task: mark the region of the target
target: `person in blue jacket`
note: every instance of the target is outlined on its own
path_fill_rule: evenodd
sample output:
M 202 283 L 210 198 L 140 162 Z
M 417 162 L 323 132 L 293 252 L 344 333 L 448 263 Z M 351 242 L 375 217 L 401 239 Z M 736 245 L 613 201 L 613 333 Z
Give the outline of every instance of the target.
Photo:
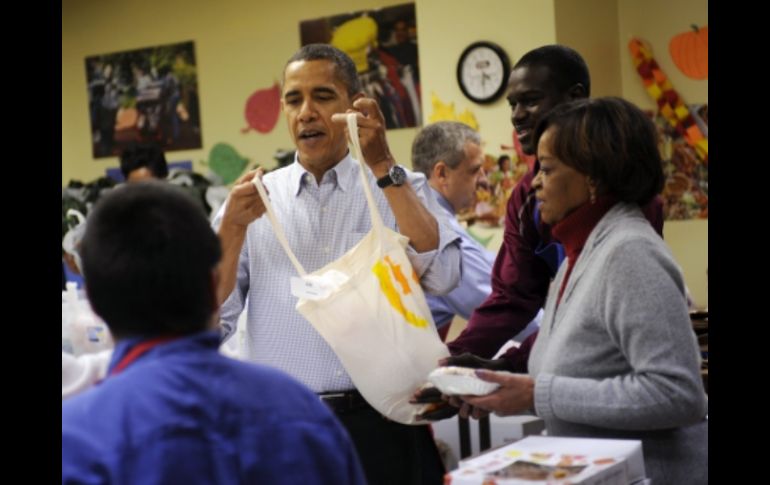
M 155 181 L 132 183 L 103 197 L 92 212 L 80 250 L 88 296 L 95 312 L 106 321 L 117 343 L 105 379 L 93 388 L 62 403 L 62 484 L 214 483 L 219 484 L 245 483 L 366 484 L 357 454 L 346 431 L 314 393 L 279 370 L 227 358 L 218 352 L 220 336 L 217 330 L 220 243 L 199 205 L 178 187 Z

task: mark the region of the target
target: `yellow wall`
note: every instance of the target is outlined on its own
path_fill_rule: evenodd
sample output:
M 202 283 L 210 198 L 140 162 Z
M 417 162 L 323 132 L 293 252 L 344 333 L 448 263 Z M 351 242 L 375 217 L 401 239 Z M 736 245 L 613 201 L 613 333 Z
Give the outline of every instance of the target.
M 198 73 L 203 149 L 168 152 L 168 160 L 206 160 L 212 145 L 221 142 L 229 143 L 250 160 L 268 166 L 275 165 L 272 155 L 279 148 L 293 148 L 283 117 L 270 134 L 249 133 L 241 134 L 240 130 L 247 126 L 243 113 L 246 100 L 256 90 L 280 81 L 284 63 L 300 46 L 299 21 L 345 12 L 404 3 L 397 0 L 336 0 L 332 3 L 312 0 L 257 1 L 249 0 L 228 0 L 217 2 L 206 0 L 127 0 L 123 2 L 105 2 L 98 0 L 65 0 L 63 4 L 62 27 L 62 183 L 66 184 L 71 178 L 89 181 L 104 174 L 104 168 L 118 166 L 117 158 L 93 159 L 91 154 L 84 59 L 88 56 L 190 40 L 194 40 Z M 388 135 L 398 160 L 406 162 L 415 129 L 391 130 Z M 203 166 L 197 165 L 196 170 L 203 172 Z
M 689 30 L 692 23 L 701 26 L 708 25 L 708 0 L 679 0 L 675 1 L 661 0 L 618 0 L 622 90 L 623 97 L 646 109 L 655 109 L 656 105 L 647 94 L 633 66 L 627 46 L 629 40 L 635 36 L 643 38 L 650 43 L 657 63 L 670 79 L 674 88 L 688 104 L 708 102 L 708 80 L 693 80 L 684 76 L 674 64 L 668 50 L 669 42 L 673 36 Z M 707 307 L 706 270 L 708 263 L 708 220 L 692 220 L 688 221 L 667 221 L 664 226 L 664 236 L 683 272 L 692 296 L 698 307 Z
M 94 0 L 64 0 L 62 11 L 62 185 L 73 179 L 89 181 L 104 174 L 104 168 L 118 166 L 117 158 L 93 159 L 91 155 L 84 60 L 87 56 L 191 40 L 195 41 L 198 71 L 203 149 L 169 152 L 168 160 L 205 160 L 211 147 L 218 142 L 227 142 L 252 161 L 272 167 L 275 149 L 293 147 L 282 118 L 271 134 L 239 133 L 246 124 L 243 114 L 245 101 L 254 90 L 270 86 L 280 78 L 285 60 L 299 47 L 299 21 L 362 9 L 407 3 L 401 0 L 287 0 L 279 1 L 230 0 L 127 0 L 119 3 Z M 476 105 L 463 97 L 456 82 L 456 63 L 462 50 L 474 40 L 491 40 L 505 48 L 513 63 L 533 47 L 558 41 L 574 47 L 584 55 L 592 72 L 593 96 L 620 95 L 643 107 L 653 108 L 632 66 L 626 45 L 632 34 L 650 40 L 658 61 L 687 102 L 707 102 L 708 81 L 691 81 L 679 73 L 668 56 L 668 40 L 692 24 L 707 24 L 707 0 L 548 0 L 416 0 L 424 118 L 431 114 L 430 93 L 435 92 L 444 102 L 454 102 L 457 113 L 467 108 L 476 114 L 487 153 L 500 154 L 500 145 L 512 143 L 508 106 L 504 99 L 487 106 Z M 698 306 L 707 306 L 705 271 L 707 264 L 707 221 L 666 222 L 665 238 L 683 268 L 688 285 Z M 389 130 L 388 136 L 393 152 L 401 164 L 409 165 L 410 146 L 417 129 Z
M 676 260 L 683 270 L 687 286 L 697 307 L 705 309 L 708 305 L 707 283 L 708 253 L 708 220 L 690 220 L 686 221 L 666 221 L 664 225 L 664 239 L 668 244 Z
M 489 105 L 478 105 L 465 98 L 459 88 L 456 78 L 457 61 L 463 50 L 473 41 L 485 40 L 497 43 L 506 51 L 513 65 L 527 51 L 544 44 L 551 44 L 556 41 L 553 2 L 540 0 L 417 0 L 421 75 L 423 97 L 422 101 L 426 121 L 431 111 L 431 92 L 435 92 L 443 102 L 453 102 L 457 113 L 468 109 L 473 112 L 480 125 L 485 152 L 495 155 L 501 154 L 500 144 L 511 145 L 513 141 L 509 107 L 504 97 Z
M 677 34 L 689 31 L 691 23 L 700 26 L 708 25 L 708 0 L 618 0 L 621 67 L 621 74 L 623 90 L 623 97 L 645 109 L 656 109 L 656 105 L 644 90 L 640 79 L 632 64 L 627 45 L 631 37 L 640 37 L 650 43 L 656 61 L 669 78 L 675 90 L 679 92 L 685 102 L 691 104 L 708 102 L 708 80 L 693 80 L 682 74 L 673 62 L 669 53 L 669 41 Z
M 588 65 L 591 77 L 591 97 L 610 96 L 622 96 L 622 87 L 620 73 L 620 56 L 618 42 L 618 15 L 617 0 L 555 0 L 556 39 L 558 43 L 569 46 L 581 53 Z
M 299 46 L 299 21 L 363 9 L 408 3 L 403 0 L 287 0 L 281 1 L 225 0 L 218 2 L 203 0 L 127 0 L 123 2 L 105 2 L 97 0 L 64 0 L 62 19 L 62 185 L 73 179 L 89 181 L 104 174 L 104 168 L 118 166 L 117 158 L 93 159 L 91 154 L 84 59 L 88 56 L 190 40 L 194 40 L 198 71 L 203 149 L 168 152 L 169 161 L 192 160 L 196 163 L 207 158 L 210 147 L 219 142 L 229 143 L 252 161 L 272 167 L 275 149 L 293 147 L 283 119 L 268 135 L 255 133 L 241 134 L 240 129 L 246 126 L 243 111 L 246 99 L 257 89 L 267 87 L 280 78 L 285 61 Z M 417 0 L 416 9 L 425 117 L 430 113 L 430 94 L 432 90 L 446 101 L 454 101 L 459 112 L 468 107 L 478 116 L 488 151 L 498 155 L 500 143 L 511 144 L 511 129 L 507 105 L 503 99 L 488 107 L 475 105 L 463 97 L 456 82 L 455 69 L 460 53 L 472 41 L 485 39 L 498 42 L 506 49 L 514 62 L 521 54 L 539 45 L 555 41 L 552 2 L 537 0 Z M 410 166 L 409 153 L 417 129 L 400 129 L 387 132 L 392 150 L 400 163 Z M 526 15 L 526 22 L 516 21 Z M 195 169 L 204 172 L 200 164 Z

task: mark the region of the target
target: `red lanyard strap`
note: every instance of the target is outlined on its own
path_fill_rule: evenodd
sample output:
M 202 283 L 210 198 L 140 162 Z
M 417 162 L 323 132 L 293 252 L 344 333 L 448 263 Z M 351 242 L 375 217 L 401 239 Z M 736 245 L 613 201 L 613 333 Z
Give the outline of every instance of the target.
M 117 364 L 112 370 L 110 375 L 115 375 L 121 372 L 129 365 L 141 356 L 153 348 L 166 342 L 177 339 L 177 336 L 163 336 L 141 342 L 130 350 Z

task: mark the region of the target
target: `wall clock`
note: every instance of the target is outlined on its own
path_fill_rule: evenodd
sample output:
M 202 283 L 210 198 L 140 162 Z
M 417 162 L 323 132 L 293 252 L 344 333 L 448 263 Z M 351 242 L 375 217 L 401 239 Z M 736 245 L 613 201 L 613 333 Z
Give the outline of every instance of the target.
M 465 96 L 476 103 L 485 104 L 490 103 L 498 99 L 505 91 L 510 70 L 510 61 L 504 50 L 497 44 L 485 41 L 479 41 L 471 44 L 464 50 L 459 59 L 457 67 L 457 79 L 461 90 Z

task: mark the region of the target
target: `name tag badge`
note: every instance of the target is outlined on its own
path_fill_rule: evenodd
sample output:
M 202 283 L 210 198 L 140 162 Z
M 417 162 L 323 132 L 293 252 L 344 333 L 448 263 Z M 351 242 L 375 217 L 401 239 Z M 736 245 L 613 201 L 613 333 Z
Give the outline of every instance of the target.
M 300 277 L 291 277 L 290 282 L 292 295 L 299 298 L 309 300 L 320 300 L 328 297 L 332 290 L 330 286 L 322 284 L 321 282 L 314 281 Z

